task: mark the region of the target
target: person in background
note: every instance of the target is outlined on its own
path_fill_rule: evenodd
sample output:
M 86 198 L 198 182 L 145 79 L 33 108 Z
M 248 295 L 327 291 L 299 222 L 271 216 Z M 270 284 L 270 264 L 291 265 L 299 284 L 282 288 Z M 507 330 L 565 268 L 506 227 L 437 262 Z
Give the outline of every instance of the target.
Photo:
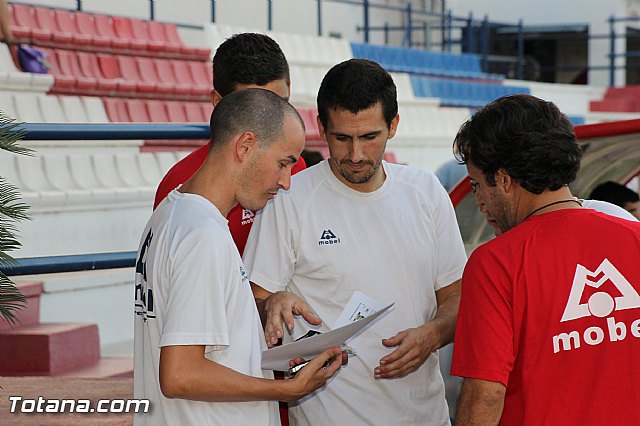
M 464 124 L 455 139 L 455 150 L 466 165 L 479 210 L 493 220 L 501 235 L 475 249 L 465 267 L 451 373 L 464 378 L 456 415 L 456 425 L 528 424 L 637 425 L 638 384 L 640 372 L 636 365 L 638 319 L 640 315 L 640 268 L 636 265 L 640 254 L 640 223 L 583 208 L 568 188 L 579 170 L 582 151 L 575 139 L 573 126 L 554 104 L 529 95 L 513 95 L 491 102 Z
M 292 380 L 272 380 L 274 375 L 261 369 L 261 355 L 266 346 L 260 318 L 242 262 L 231 236 L 225 217 L 238 202 L 253 210 L 259 210 L 281 190 L 289 190 L 291 170 L 304 146 L 305 134 L 303 120 L 292 106 L 274 93 L 260 89 L 247 89 L 230 94 L 220 101 L 211 118 L 211 148 L 203 164 L 196 173 L 179 188 L 172 191 L 153 213 L 142 235 L 136 263 L 134 334 L 134 398 L 151 400 L 152 410 L 148 413 L 135 413 L 135 425 L 279 425 L 277 400 L 292 401 L 323 387 L 342 365 L 341 349 L 337 347 L 327 349 L 299 371 Z
M 611 181 L 607 181 L 596 186 L 590 194 L 590 199 L 605 201 L 616 205 L 626 210 L 639 220 L 640 218 L 640 195 L 627 187 L 618 183 Z
M 229 38 L 218 47 L 213 59 L 213 89 L 210 94 L 211 103 L 215 107 L 223 97 L 235 91 L 251 88 L 260 88 L 272 91 L 287 101 L 290 95 L 290 80 L 288 63 L 282 51 L 276 42 L 266 35 L 251 33 L 240 33 Z M 171 191 L 188 180 L 203 164 L 209 152 L 212 143 L 208 143 L 193 152 L 177 163 L 168 171 L 157 188 L 154 203 L 154 210 Z M 232 236 L 241 255 L 242 255 L 255 213 L 239 204 L 229 212 L 228 220 Z M 305 168 L 304 160 L 298 160 L 294 166 L 292 173 L 294 174 Z

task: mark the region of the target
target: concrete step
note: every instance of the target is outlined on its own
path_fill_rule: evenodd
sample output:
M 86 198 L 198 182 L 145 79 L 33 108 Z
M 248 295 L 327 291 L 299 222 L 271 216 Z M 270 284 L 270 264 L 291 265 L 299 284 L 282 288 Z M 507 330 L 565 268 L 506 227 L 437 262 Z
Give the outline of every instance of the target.
M 26 305 L 24 308 L 14 311 L 19 321 L 13 326 L 0 316 L 0 332 L 18 327 L 38 324 L 40 319 L 40 297 L 43 291 L 43 282 L 23 282 L 21 283 L 15 283 L 17 287 L 26 298 Z
M 100 358 L 100 353 L 98 327 L 94 324 L 74 323 L 51 323 L 25 326 L 0 332 L 0 375 L 12 376 L 35 375 L 56 375 L 96 364 Z
M 133 357 L 102 357 L 99 361 L 92 365 L 69 371 L 54 375 L 57 377 L 80 378 L 133 378 Z

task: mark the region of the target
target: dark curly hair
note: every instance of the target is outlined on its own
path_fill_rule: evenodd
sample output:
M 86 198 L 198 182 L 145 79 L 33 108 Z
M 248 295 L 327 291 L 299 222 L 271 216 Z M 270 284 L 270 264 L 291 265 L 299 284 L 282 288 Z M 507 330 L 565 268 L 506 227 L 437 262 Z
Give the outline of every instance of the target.
M 317 97 L 317 105 L 319 118 L 323 126 L 327 128 L 328 114 L 329 110 L 346 110 L 355 114 L 372 107 L 380 102 L 382 106 L 385 120 L 389 127 L 392 121 L 398 113 L 397 91 L 391 75 L 375 62 L 364 59 L 351 59 L 338 64 L 329 70 L 321 83 Z
M 263 86 L 273 81 L 284 79 L 288 84 L 290 80 L 289 68 L 286 58 L 279 45 L 272 39 L 264 34 L 252 33 L 238 33 L 229 38 L 218 47 L 213 58 L 213 86 L 223 97 L 233 92 L 238 84 L 254 84 L 258 86 Z
M 495 175 L 498 170 L 504 169 L 510 177 L 531 193 L 540 194 L 546 190 L 557 190 L 573 181 L 579 169 L 582 151 L 576 141 L 573 126 L 565 115 L 554 104 L 529 95 L 513 95 L 500 98 L 488 104 L 462 125 L 454 141 L 454 151 L 458 160 L 461 164 L 471 163 L 484 173 L 488 185 L 496 186 Z

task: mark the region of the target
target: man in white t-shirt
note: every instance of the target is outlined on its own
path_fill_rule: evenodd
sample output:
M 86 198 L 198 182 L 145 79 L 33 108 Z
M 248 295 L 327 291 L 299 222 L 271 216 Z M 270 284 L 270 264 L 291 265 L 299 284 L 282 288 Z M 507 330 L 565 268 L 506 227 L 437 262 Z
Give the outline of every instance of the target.
M 294 176 L 292 186 L 257 215 L 244 254 L 244 261 L 258 301 L 267 319 L 265 333 L 268 344 L 273 345 L 284 335 L 283 324 L 292 332 L 294 318 L 291 314 L 301 315 L 311 324 L 322 323 L 321 331 L 331 328 L 354 292 L 358 291 L 385 304 L 395 302 L 395 308 L 348 342 L 356 354 L 327 387 L 289 406 L 291 424 L 305 425 L 336 424 L 355 425 L 425 424 L 440 425 L 449 423 L 443 380 L 439 370 L 437 350 L 453 338 L 460 293 L 459 284 L 466 258 L 453 208 L 447 194 L 432 173 L 414 168 L 386 163 L 382 159 L 387 142 L 395 134 L 398 124 L 396 89 L 391 76 L 376 63 L 354 58 L 333 67 L 324 78 L 318 94 L 319 128 L 329 147 L 330 158 Z
M 282 189 L 289 189 L 291 169 L 303 149 L 305 135 L 303 122 L 293 107 L 274 93 L 260 89 L 248 89 L 229 94 L 218 104 L 211 118 L 212 133 L 210 154 L 196 174 L 167 197 L 153 213 L 142 235 L 136 267 L 134 362 L 134 398 L 151 400 L 151 412 L 134 414 L 135 425 L 280 425 L 276 400 L 295 400 L 325 385 L 341 365 L 340 348 L 329 348 L 300 371 L 292 381 L 273 381 L 272 374 L 261 370 L 261 352 L 266 346 L 261 324 L 248 280 L 225 218 L 230 209 L 239 203 L 252 210 L 260 209 Z M 323 369 L 323 364 L 332 358 L 332 362 Z

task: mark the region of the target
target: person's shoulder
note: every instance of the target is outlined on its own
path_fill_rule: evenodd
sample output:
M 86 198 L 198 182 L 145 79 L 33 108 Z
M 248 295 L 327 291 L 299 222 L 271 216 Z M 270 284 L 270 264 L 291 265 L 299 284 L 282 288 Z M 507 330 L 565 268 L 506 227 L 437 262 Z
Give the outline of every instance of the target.
M 326 160 L 309 167 L 308 167 L 291 176 L 291 187 L 289 191 L 285 191 L 292 196 L 303 196 L 321 185 L 329 176 L 330 170 Z
M 203 164 L 209 152 L 209 144 L 206 144 L 192 152 L 172 166 L 165 175 L 158 186 L 156 193 L 155 202 L 154 204 L 156 208 L 164 198 L 174 189 L 188 180 Z
M 415 191 L 429 197 L 439 194 L 446 194 L 446 192 L 433 172 L 423 169 L 411 166 L 391 163 L 386 163 L 386 170 L 394 179 L 397 184 L 403 186 L 407 190 Z
M 584 208 L 591 209 L 612 216 L 632 221 L 638 221 L 631 213 L 621 207 L 611 203 L 605 201 L 595 200 L 583 200 L 582 204 Z

